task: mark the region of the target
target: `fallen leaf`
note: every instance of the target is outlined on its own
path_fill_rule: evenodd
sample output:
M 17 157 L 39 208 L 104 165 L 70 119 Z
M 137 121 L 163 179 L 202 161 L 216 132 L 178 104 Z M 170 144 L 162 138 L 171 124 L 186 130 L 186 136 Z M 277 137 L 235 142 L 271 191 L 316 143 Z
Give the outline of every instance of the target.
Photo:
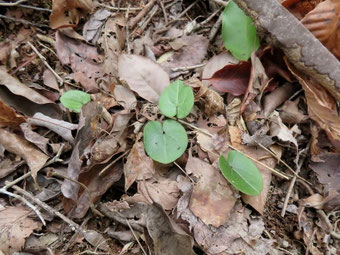
M 14 109 L 13 109 L 0 100 L 0 127 L 16 126 L 26 121 L 26 118 L 23 116 L 15 112 Z
M 340 2 L 335 0 L 327 0 L 320 3 L 301 20 L 302 24 L 304 24 L 306 28 L 312 32 L 316 38 L 320 40 L 337 58 L 340 58 L 340 47 L 338 43 L 340 36 L 339 28 L 340 22 Z
M 154 178 L 144 181 L 139 181 L 137 186 L 138 192 L 148 199 L 148 201 L 153 202 L 160 203 L 165 210 L 172 210 L 176 205 L 178 200 L 179 194 L 179 190 L 176 181 L 166 178 L 159 176 L 155 176 Z
M 166 62 L 161 63 L 161 65 L 171 76 L 173 78 L 179 74 L 173 74 L 172 68 L 185 67 L 193 66 L 199 64 L 201 64 L 207 53 L 209 42 L 207 38 L 201 35 L 195 35 L 185 36 L 181 38 L 185 46 L 180 49 L 180 50 L 175 52 L 170 58 L 168 58 Z
M 125 44 L 126 34 L 125 30 L 126 24 L 125 16 L 118 14 L 112 16 L 108 18 L 103 28 L 102 34 L 100 38 L 98 39 L 98 43 L 104 50 L 105 55 L 104 64 L 103 68 L 105 73 L 111 76 L 117 76 L 118 72 L 118 57 L 124 48 Z
M 73 76 L 74 80 L 80 83 L 85 89 L 87 91 L 95 92 L 99 90 L 99 83 L 98 79 L 104 77 L 103 65 L 102 61 L 99 55 L 98 56 L 97 48 L 86 44 L 78 40 L 69 37 L 63 34 L 59 30 L 56 33 L 56 45 L 55 45 L 58 58 L 63 65 L 69 65 L 73 72 Z
M 282 141 L 287 142 L 289 142 L 293 143 L 296 147 L 297 148 L 298 146 L 297 141 L 293 135 L 292 131 L 288 129 L 289 128 L 285 125 L 283 123 L 280 117 L 278 116 L 273 116 L 270 120 L 270 135 L 274 137 L 275 136 Z
M 33 144 L 34 144 L 42 151 L 46 154 L 48 155 L 49 154 L 47 150 L 47 144 L 49 143 L 49 139 L 42 136 L 36 132 L 33 131 L 31 125 L 27 123 L 22 123 L 20 126 L 20 127 L 23 132 L 25 139 Z
M 84 25 L 83 30 L 83 35 L 85 40 L 90 43 L 95 44 L 100 36 L 103 24 L 105 23 L 107 19 L 112 13 L 109 11 L 105 9 L 100 9 L 96 11 Z
M 250 75 L 251 66 L 250 62 L 245 62 L 243 61 L 237 64 L 230 64 L 225 66 L 221 69 L 214 73 L 212 77 L 207 78 L 211 83 L 214 88 L 221 92 L 226 92 L 231 94 L 235 96 L 239 96 L 244 94 L 248 88 L 248 84 Z
M 136 108 L 137 102 L 137 100 L 135 96 L 131 90 L 121 85 L 116 85 L 114 91 L 114 95 L 118 103 L 126 109 L 126 110 L 131 111 L 131 110 Z
M 224 224 L 228 220 L 231 211 L 235 204 L 237 195 L 235 195 L 228 182 L 222 175 L 221 172 L 210 164 L 200 159 L 192 157 L 189 157 L 186 167 L 186 172 L 193 175 L 199 179 L 194 187 L 190 200 L 190 210 L 206 224 L 218 227 Z
M 19 156 L 23 158 L 26 162 L 32 172 L 32 177 L 35 179 L 39 170 L 44 166 L 47 161 L 49 157 L 36 148 L 27 141 L 21 137 L 4 129 L 0 129 L 0 143 L 6 150 Z
M 91 245 L 97 249 L 105 251 L 108 251 L 109 247 L 109 246 L 106 240 L 103 235 L 94 230 L 86 230 L 83 234 L 86 241 L 88 241 Z
M 119 56 L 118 65 L 118 71 L 120 79 L 126 81 L 129 86 L 131 90 L 135 91 L 139 96 L 147 100 L 152 103 L 158 103 L 159 97 L 163 91 L 170 83 L 169 77 L 167 73 L 156 63 L 149 59 L 141 56 L 135 55 L 131 55 L 123 54 Z
M 174 227 L 174 223 L 170 219 L 163 209 L 161 205 L 157 203 L 153 203 L 153 204 L 147 207 L 146 214 L 146 227 L 149 234 L 153 241 L 154 245 L 154 251 L 156 255 L 176 255 L 178 254 L 193 255 L 197 254 L 192 249 L 194 243 L 192 237 L 183 231 L 179 231 L 177 226 L 177 231 Z
M 299 99 L 295 101 L 286 101 L 283 105 L 280 110 L 279 109 L 281 120 L 282 118 L 283 123 L 294 124 L 305 123 L 309 118 L 308 116 L 303 114 L 299 109 L 298 107 Z
M 44 73 L 43 74 L 43 79 L 44 85 L 55 90 L 59 91 L 59 87 L 58 82 L 56 78 L 53 73 L 49 69 L 45 69 Z
M 137 141 L 133 146 L 130 152 L 124 165 L 125 187 L 126 192 L 132 184 L 136 181 L 146 180 L 152 177 L 155 173 L 155 166 L 153 160 L 146 155 L 145 152 L 143 143 Z
M 37 222 L 33 220 L 28 217 L 31 211 L 23 207 L 19 206 L 13 206 L 1 209 L 0 210 L 0 250 L 6 254 L 13 254 L 16 252 L 20 252 L 25 243 L 25 239 L 32 234 L 34 230 L 41 228 L 41 223 Z
M 22 165 L 23 161 L 16 162 L 12 162 L 9 158 L 5 158 L 1 157 L 0 164 L 0 179 L 1 179 L 7 176 L 13 172 L 16 171 L 17 167 L 20 167 L 18 166 Z
M 47 116 L 43 114 L 38 112 L 38 113 L 34 114 L 33 117 L 28 119 L 28 123 L 32 125 L 40 126 L 45 127 L 51 130 L 59 135 L 65 139 L 65 140 L 73 143 L 74 142 L 74 138 L 72 134 L 72 130 L 76 130 L 78 127 L 78 125 L 74 124 L 61 120 L 54 119 Z
M 52 12 L 50 16 L 50 25 L 52 29 L 67 27 L 76 27 L 79 22 L 81 17 L 85 16 L 88 13 L 92 11 L 95 6 L 92 0 L 52 0 Z

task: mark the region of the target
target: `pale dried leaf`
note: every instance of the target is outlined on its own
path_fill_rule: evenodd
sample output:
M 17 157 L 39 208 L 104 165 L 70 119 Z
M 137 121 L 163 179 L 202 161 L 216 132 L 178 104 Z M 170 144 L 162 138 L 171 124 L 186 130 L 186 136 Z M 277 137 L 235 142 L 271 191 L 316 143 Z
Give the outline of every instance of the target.
M 41 126 L 48 128 L 62 137 L 67 141 L 72 142 L 74 141 L 74 139 L 71 131 L 77 129 L 78 125 L 74 124 L 61 120 L 54 119 L 47 116 L 43 114 L 38 112 L 31 118 L 29 118 L 28 123 L 32 125 Z
M 94 230 L 87 230 L 83 233 L 86 240 L 87 241 L 93 246 L 97 249 L 103 250 L 104 251 L 108 251 L 109 247 L 109 246 L 103 235 Z
M 0 100 L 0 127 L 16 126 L 26 121 L 26 118 L 23 116 L 15 112 L 15 110 L 10 107 Z
M 130 55 L 124 54 L 120 56 L 118 62 L 118 70 L 120 79 L 126 81 L 129 86 L 131 90 L 135 91 L 139 96 L 153 103 L 158 103 L 159 97 L 163 91 L 170 83 L 169 77 L 167 73 L 156 63 L 149 59 L 141 56 L 135 55 Z
M 275 136 L 282 141 L 286 142 L 290 142 L 294 144 L 297 148 L 298 146 L 297 142 L 293 135 L 291 130 L 289 130 L 287 126 L 283 124 L 283 123 L 280 117 L 278 116 L 273 116 L 270 120 L 270 132 L 271 136 Z
M 100 35 L 102 28 L 103 25 L 106 20 L 111 14 L 111 12 L 105 9 L 100 9 L 96 11 L 84 25 L 83 30 L 83 35 L 85 40 L 93 44 L 95 44 L 97 41 Z
M 49 69 L 45 69 L 45 70 L 43 74 L 43 79 L 44 85 L 53 89 L 59 91 L 58 81 L 57 80 L 54 74 Z
M 32 172 L 32 175 L 35 179 L 38 171 L 44 166 L 47 161 L 49 157 L 47 156 L 34 146 L 27 141 L 21 137 L 4 129 L 0 129 L 0 143 L 6 150 L 19 156 L 23 158 L 26 162 Z
M 186 167 L 187 174 L 192 174 L 199 179 L 194 187 L 190 201 L 190 208 L 193 213 L 202 220 L 205 224 L 209 225 L 210 224 L 216 227 L 223 225 L 229 219 L 230 213 L 235 204 L 237 195 L 231 189 L 227 180 L 222 176 L 221 172 L 210 164 L 200 159 L 192 157 L 189 157 Z
M 118 103 L 124 107 L 124 109 L 129 110 L 135 109 L 135 108 L 137 104 L 137 100 L 135 96 L 131 90 L 121 85 L 116 85 L 114 91 L 114 95 Z
M 33 220 L 28 217 L 31 211 L 23 207 L 18 206 L 16 207 L 8 207 L 0 210 L 0 250 L 6 254 L 12 254 L 21 250 L 25 243 L 25 239 L 35 230 L 40 229 L 41 225 L 40 223 Z
M 34 144 L 41 150 L 46 154 L 48 155 L 47 146 L 49 139 L 44 137 L 37 133 L 33 131 L 31 125 L 27 123 L 22 123 L 20 126 L 20 127 L 23 132 L 25 139 L 30 142 Z
M 142 142 L 136 142 L 133 146 L 127 158 L 127 162 L 124 165 L 125 187 L 125 191 L 127 191 L 131 185 L 136 181 L 134 180 L 146 180 L 152 177 L 155 173 L 155 168 L 153 160 L 150 158 L 145 154 L 144 145 Z

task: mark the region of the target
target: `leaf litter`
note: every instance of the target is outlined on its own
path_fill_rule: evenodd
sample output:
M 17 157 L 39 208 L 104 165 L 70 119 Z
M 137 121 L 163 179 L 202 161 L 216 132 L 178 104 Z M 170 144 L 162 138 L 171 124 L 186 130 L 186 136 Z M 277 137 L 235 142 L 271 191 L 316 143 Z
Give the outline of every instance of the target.
M 222 1 L 198 1 L 191 3 L 184 1 L 142 1 L 128 5 L 123 1 L 104 1 L 100 4 L 90 0 L 53 0 L 52 5 L 40 0 L 29 5 L 42 8 L 35 12 L 23 6 L 6 6 L 6 15 L 14 15 L 14 20 L 3 18 L 8 29 L 0 29 L 0 38 L 7 38 L 0 45 L 0 209 L 1 240 L 0 253 L 6 254 L 35 251 L 42 254 L 48 250 L 57 253 L 94 252 L 98 249 L 111 254 L 139 254 L 151 251 L 156 254 L 275 254 L 305 252 L 315 254 L 335 254 L 339 243 L 339 175 L 340 121 L 335 97 L 306 74 L 294 69 L 284 58 L 279 49 L 262 41 L 260 49 L 251 55 L 251 60 L 240 62 L 224 49 L 221 32 L 213 34 L 214 27 L 223 11 L 219 5 Z M 161 94 L 177 78 L 193 89 L 194 105 L 188 116 L 181 120 L 188 136 L 187 150 L 174 163 L 162 164 L 151 159 L 144 148 L 143 131 L 148 120 L 164 122 L 165 118 L 157 105 Z M 327 0 L 303 5 L 289 1 L 281 2 L 339 59 L 339 4 L 335 1 Z M 258 196 L 250 196 L 236 190 L 223 176 L 218 167 L 218 155 L 227 155 L 231 149 L 238 150 L 253 160 L 262 175 L 263 189 Z M 92 99 L 77 113 L 62 107 L 59 97 L 66 92 L 75 89 L 86 92 Z M 60 223 L 58 217 L 69 225 L 62 234 L 66 243 L 55 237 L 55 229 Z M 37 214 L 40 209 L 47 225 L 43 230 Z M 40 54 L 33 51 L 27 41 L 31 42 Z M 20 187 L 24 188 L 33 198 L 25 195 Z M 22 24 L 26 20 L 32 25 Z

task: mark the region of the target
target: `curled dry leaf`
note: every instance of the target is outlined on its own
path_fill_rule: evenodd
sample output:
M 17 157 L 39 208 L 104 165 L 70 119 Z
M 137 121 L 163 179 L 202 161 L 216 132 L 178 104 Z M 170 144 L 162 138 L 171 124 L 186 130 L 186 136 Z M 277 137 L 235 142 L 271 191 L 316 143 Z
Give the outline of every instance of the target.
M 214 75 L 214 73 L 226 66 L 230 64 L 237 64 L 239 61 L 233 56 L 228 52 L 223 52 L 211 58 L 206 64 L 203 69 L 202 75 L 201 75 L 203 82 L 203 84 L 207 86 L 211 85 L 211 84 L 208 79 Z
M 136 108 L 137 102 L 137 100 L 135 96 L 131 90 L 121 85 L 116 85 L 114 91 L 114 95 L 118 103 L 126 109 L 126 110 L 131 111 L 131 110 Z
M 46 86 L 55 90 L 59 91 L 58 81 L 57 80 L 53 73 L 49 69 L 45 69 L 45 70 L 43 74 L 43 81 Z
M 28 123 L 32 125 L 40 126 L 45 127 L 51 130 L 59 135 L 67 141 L 71 142 L 75 142 L 72 134 L 72 130 L 76 130 L 78 127 L 78 125 L 74 124 L 61 120 L 54 119 L 47 116 L 43 114 L 38 112 L 33 117 L 28 119 Z
M 307 77 L 299 73 L 290 66 L 289 67 L 295 76 L 296 76 L 304 90 L 307 101 L 308 111 L 309 117 L 317 123 L 326 133 L 330 141 L 335 148 L 340 152 L 340 118 L 338 114 L 336 106 L 336 102 L 334 99 L 323 87 Z
M 118 65 L 118 71 L 120 79 L 126 81 L 131 90 L 135 91 L 139 96 L 147 100 L 152 103 L 158 103 L 159 97 L 163 91 L 170 83 L 169 77 L 167 73 L 156 63 L 149 59 L 141 56 L 135 55 L 131 55 L 123 54 L 119 56 Z
M 94 230 L 86 230 L 84 233 L 84 238 L 94 247 L 104 251 L 108 251 L 109 247 L 109 246 L 106 240 L 103 235 Z
M 184 232 L 183 229 L 181 232 L 179 227 L 173 226 L 176 225 L 168 216 L 163 209 L 161 205 L 157 203 L 154 203 L 148 207 L 146 211 L 146 227 L 150 236 L 154 243 L 154 250 L 156 255 L 176 255 L 178 254 L 193 255 L 197 254 L 192 249 L 194 243 L 192 237 Z
M 126 192 L 135 180 L 146 180 L 150 178 L 155 174 L 155 170 L 154 161 L 145 154 L 144 146 L 142 142 L 136 142 L 133 146 L 127 158 L 127 162 L 124 165 L 125 187 Z
M 27 123 L 22 123 L 20 126 L 20 127 L 23 132 L 25 139 L 33 144 L 34 144 L 42 151 L 46 154 L 48 155 L 47 146 L 49 139 L 42 136 L 36 132 L 33 131 L 31 125 Z
M 100 35 L 102 26 L 106 20 L 111 14 L 111 12 L 105 9 L 100 9 L 96 11 L 84 25 L 83 30 L 84 39 L 88 42 L 95 44 L 97 41 Z
M 23 158 L 26 162 L 32 172 L 32 177 L 36 178 L 38 172 L 45 164 L 49 157 L 47 156 L 34 146 L 27 141 L 21 137 L 6 130 L 0 128 L 0 143 L 6 150 L 19 156 Z
M 283 122 L 286 123 L 291 124 L 302 123 L 306 122 L 309 118 L 308 116 L 303 114 L 298 108 L 299 99 L 295 101 L 286 101 L 282 107 L 280 111 L 280 116 Z
M 297 148 L 298 146 L 297 141 L 293 135 L 292 131 L 284 124 L 279 116 L 273 116 L 270 120 L 270 132 L 271 136 L 275 136 L 282 141 L 286 142 L 290 142 L 294 144 L 296 147 Z
M 326 0 L 326 1 L 319 3 L 316 8 L 309 12 L 301 21 L 314 35 L 318 39 L 338 58 L 340 58 L 340 47 L 339 42 L 340 36 L 340 32 L 339 28 L 340 24 L 340 2 L 336 0 Z
M 14 109 L 10 107 L 0 100 L 0 127 L 16 126 L 26 121 L 26 118 L 23 116 L 17 113 L 16 113 Z
M 80 18 L 92 11 L 95 6 L 92 0 L 52 0 L 52 12 L 50 16 L 50 25 L 52 29 L 67 27 L 76 27 L 80 20 Z
M 85 89 L 87 91 L 95 92 L 99 90 L 97 82 L 98 79 L 104 77 L 103 65 L 102 61 L 99 55 L 98 56 L 97 48 L 86 44 L 78 40 L 69 37 L 63 34 L 59 31 L 56 31 L 56 49 L 57 55 L 60 61 L 64 65 L 69 65 L 73 72 L 73 76 L 74 80 L 80 83 Z
M 239 96 L 244 94 L 247 91 L 250 74 L 251 66 L 250 62 L 241 61 L 240 63 L 227 65 L 221 69 L 214 73 L 212 77 L 208 78 L 214 88 L 221 92 L 226 92 L 231 94 L 235 96 Z
M 186 171 L 188 174 L 192 174 L 199 179 L 193 189 L 190 200 L 190 210 L 206 224 L 218 227 L 226 223 L 229 218 L 231 211 L 235 204 L 237 195 L 232 190 L 227 180 L 222 176 L 221 172 L 210 164 L 200 159 L 192 157 L 189 157 L 186 167 Z
M 13 254 L 16 252 L 20 252 L 25 243 L 25 239 L 32 234 L 34 230 L 41 228 L 41 223 L 35 221 L 30 218 L 29 217 L 31 210 L 24 208 L 26 207 L 17 206 L 15 207 L 0 208 L 0 253 L 1 251 L 5 254 Z

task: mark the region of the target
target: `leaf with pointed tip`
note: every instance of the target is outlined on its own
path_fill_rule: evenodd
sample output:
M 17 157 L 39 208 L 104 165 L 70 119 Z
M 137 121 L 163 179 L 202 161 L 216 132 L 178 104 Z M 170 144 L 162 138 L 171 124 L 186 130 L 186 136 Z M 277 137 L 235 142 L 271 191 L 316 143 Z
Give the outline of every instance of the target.
M 91 101 L 91 98 L 89 94 L 85 92 L 77 90 L 71 90 L 66 92 L 60 97 L 60 101 L 64 107 L 65 107 L 79 113 L 80 112 L 83 105 Z
M 222 155 L 220 156 L 219 161 L 219 167 L 222 173 L 227 180 L 237 189 L 245 194 L 255 196 L 260 194 L 263 188 L 263 183 L 262 176 L 255 164 L 246 156 L 240 152 L 233 150 L 228 152 L 227 159 Z

